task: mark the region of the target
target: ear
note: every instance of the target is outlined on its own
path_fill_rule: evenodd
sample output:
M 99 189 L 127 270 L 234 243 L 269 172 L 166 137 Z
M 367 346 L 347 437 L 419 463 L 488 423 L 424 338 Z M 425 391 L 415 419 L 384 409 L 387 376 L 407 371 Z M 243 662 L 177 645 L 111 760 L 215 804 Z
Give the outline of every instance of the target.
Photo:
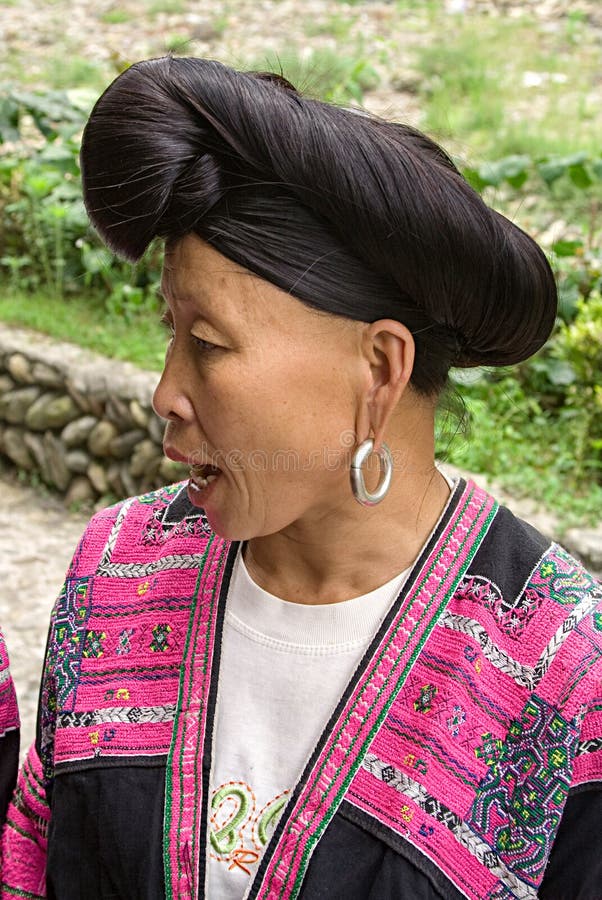
M 362 337 L 362 350 L 368 369 L 367 386 L 358 418 L 358 434 L 369 438 L 371 431 L 374 436 L 374 452 L 380 447 L 391 415 L 405 390 L 412 373 L 415 355 L 415 344 L 412 334 L 405 325 L 393 319 L 381 319 L 367 326 Z

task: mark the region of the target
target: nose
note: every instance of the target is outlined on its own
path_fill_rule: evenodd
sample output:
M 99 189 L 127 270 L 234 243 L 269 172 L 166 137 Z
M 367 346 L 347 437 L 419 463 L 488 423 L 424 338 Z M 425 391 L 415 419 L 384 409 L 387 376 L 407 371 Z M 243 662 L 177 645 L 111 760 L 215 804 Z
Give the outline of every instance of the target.
M 158 416 L 166 420 L 175 421 L 191 421 L 194 416 L 194 409 L 185 389 L 189 381 L 186 376 L 180 355 L 175 353 L 173 346 L 167 353 L 162 374 L 153 396 L 152 405 Z

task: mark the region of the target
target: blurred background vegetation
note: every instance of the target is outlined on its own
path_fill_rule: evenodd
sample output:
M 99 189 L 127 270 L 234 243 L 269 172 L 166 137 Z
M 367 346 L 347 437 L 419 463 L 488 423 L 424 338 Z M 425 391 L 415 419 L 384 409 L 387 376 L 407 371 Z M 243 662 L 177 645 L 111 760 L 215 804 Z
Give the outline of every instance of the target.
M 557 274 L 560 292 L 559 316 L 551 340 L 535 358 L 511 370 L 470 370 L 453 372 L 453 394 L 444 399 L 439 420 L 439 454 L 457 465 L 494 476 L 515 492 L 539 498 L 559 514 L 563 525 L 600 521 L 602 505 L 602 86 L 602 4 L 595 0 L 497 0 L 451 0 L 376 2 L 325 0 L 247 0 L 91 2 L 87 0 L 0 0 L 0 22 L 6 46 L 0 61 L 0 317 L 153 369 L 161 368 L 165 337 L 158 323 L 160 248 L 153 248 L 137 267 L 118 262 L 104 249 L 88 225 L 81 199 L 78 153 L 83 123 L 100 90 L 133 60 L 165 53 L 211 56 L 241 68 L 278 70 L 309 94 L 403 120 L 422 128 L 448 148 L 468 180 L 489 202 L 539 239 Z M 463 426 L 458 425 L 457 406 L 464 406 Z

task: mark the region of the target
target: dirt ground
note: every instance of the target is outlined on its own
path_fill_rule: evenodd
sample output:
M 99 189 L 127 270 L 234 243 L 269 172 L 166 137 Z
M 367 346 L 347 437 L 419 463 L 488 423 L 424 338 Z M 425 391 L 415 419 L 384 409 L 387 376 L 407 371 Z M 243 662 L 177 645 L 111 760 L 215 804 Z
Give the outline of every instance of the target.
M 60 589 L 69 561 L 89 517 L 79 514 L 68 513 L 60 502 L 44 493 L 20 485 L 3 473 L 0 477 L 0 489 L 4 497 L 0 510 L 0 533 L 3 537 L 0 558 L 0 625 L 5 635 L 18 696 L 22 722 L 22 750 L 26 749 L 33 737 L 41 667 L 50 613 L 54 600 Z

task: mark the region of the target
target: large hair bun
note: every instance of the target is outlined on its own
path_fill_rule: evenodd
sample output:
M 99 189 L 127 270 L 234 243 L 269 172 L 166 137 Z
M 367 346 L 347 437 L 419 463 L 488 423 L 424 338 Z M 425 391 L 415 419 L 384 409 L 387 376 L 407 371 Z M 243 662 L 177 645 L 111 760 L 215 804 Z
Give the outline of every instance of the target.
M 350 279 L 337 311 L 367 321 L 365 306 L 360 310 L 349 300 L 358 278 L 376 290 L 372 321 L 384 315 L 417 322 L 416 331 L 429 329 L 454 350 L 447 362 L 462 365 L 504 365 L 519 362 L 541 347 L 552 329 L 556 311 L 556 290 L 552 273 L 542 250 L 519 227 L 485 205 L 439 146 L 414 129 L 300 96 L 288 83 L 276 76 L 237 72 L 211 60 L 166 58 L 138 62 L 118 77 L 97 102 L 84 133 L 81 157 L 85 200 L 91 220 L 107 244 L 121 256 L 136 261 L 156 235 L 174 237 L 194 230 L 224 253 L 307 301 L 320 305 L 320 277 L 329 278 L 326 263 L 308 267 L 313 237 L 328 233 L 339 260 L 344 259 Z M 288 254 L 282 254 L 282 236 L 289 229 Z

